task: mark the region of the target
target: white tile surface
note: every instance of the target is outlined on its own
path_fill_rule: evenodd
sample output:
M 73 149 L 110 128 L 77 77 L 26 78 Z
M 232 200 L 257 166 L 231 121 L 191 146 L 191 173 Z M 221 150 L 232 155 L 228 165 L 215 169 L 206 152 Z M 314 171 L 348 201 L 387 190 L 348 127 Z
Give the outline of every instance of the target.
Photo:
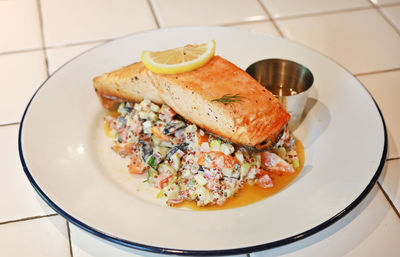
M 85 44 L 75 45 L 63 47 L 51 48 L 46 50 L 47 57 L 48 61 L 48 65 L 49 73 L 51 74 L 61 66 L 73 58 L 77 56 L 85 51 L 98 45 L 102 43 L 91 43 L 89 44 Z
M 43 257 L 70 257 L 67 229 L 65 220 L 59 216 L 54 216 L 52 217 L 42 218 L 0 225 L 0 256 L 5 256 L 9 257 L 16 256 Z
M 26 107 L 33 94 L 47 77 L 44 53 L 41 49 L 37 51 L 25 52 L 13 54 L 0 55 L 0 63 L 1 79 L 0 88 L 1 92 L 0 97 L 0 124 L 5 124 L 15 122 L 19 122 Z
M 347 257 L 374 257 L 378 256 L 393 257 L 399 256 L 400 248 L 400 220 L 391 207 L 380 190 L 376 185 L 365 200 L 345 217 L 321 232 L 287 246 L 252 254 L 251 257 L 277 256 L 306 257 L 311 256 L 338 257 L 336 256 Z
M 156 15 L 159 21 L 161 27 L 185 25 L 205 25 L 216 24 L 220 25 L 248 21 L 254 21 L 268 19 L 262 7 L 257 0 L 221 0 L 217 1 L 211 0 L 204 0 L 200 1 L 196 0 L 187 0 L 183 1 L 179 0 L 151 0 Z
M 315 49 L 332 58 L 349 70 L 354 74 L 396 68 L 400 67 L 400 36 L 393 29 L 375 9 L 368 9 L 355 11 L 323 15 L 284 20 L 278 20 L 277 23 L 283 33 L 287 38 L 295 40 Z
M 135 32 L 156 28 L 156 24 L 153 18 L 150 7 L 146 0 L 117 0 L 113 1 L 103 0 L 88 0 L 84 1 L 76 0 L 41 0 L 41 5 L 43 16 L 45 42 L 46 46 L 62 45 L 79 42 L 85 42 L 118 37 Z
M 392 23 L 397 29 L 399 32 L 400 30 L 400 5 L 395 5 L 397 6 L 386 7 L 382 7 L 381 9 L 384 14 Z
M 161 27 L 195 25 L 228 25 L 279 36 L 279 33 L 269 20 L 263 5 L 273 17 L 278 17 L 277 23 L 284 36 L 309 46 L 327 55 L 355 74 L 359 74 L 400 68 L 400 0 L 202 0 L 84 0 L 0 0 L 0 125 L 19 121 L 29 99 L 47 77 L 47 66 L 50 73 L 75 56 L 101 42 L 135 32 L 156 28 L 157 24 L 152 13 L 153 8 Z M 54 214 L 53 210 L 44 203 L 31 186 L 22 169 L 19 159 L 17 145 L 18 125 L 0 126 L 0 159 L 2 166 L 0 172 L 0 256 L 14 257 L 27 256 L 88 257 L 107 256 L 162 256 L 133 250 L 105 241 L 71 225 L 72 254 L 70 253 L 66 221 L 59 216 L 13 222 L 28 217 Z M 363 202 L 341 220 L 319 233 L 290 245 L 251 255 L 251 257 L 268 256 L 344 256 L 351 257 L 400 256 L 400 221 L 380 189 L 376 186 Z M 400 94 L 400 70 L 357 76 L 374 97 L 381 109 L 386 121 L 389 139 L 389 158 L 400 158 L 400 120 L 398 98 Z M 400 159 L 393 159 L 387 162 L 379 181 L 381 186 L 396 208 L 400 211 Z M 45 42 L 42 43 L 39 6 L 42 13 Z M 391 26 L 378 10 L 399 30 Z M 49 48 L 42 52 L 43 43 Z
M 35 191 L 29 182 L 24 172 L 19 158 L 18 149 L 18 125 L 11 125 L 7 126 L 0 126 L 0 152 L 2 167 L 0 170 L 0 223 L 23 218 L 46 215 L 55 213 L 40 197 Z
M 360 76 L 358 78 L 366 87 L 375 99 L 384 117 L 387 128 L 389 145 L 388 146 L 388 158 L 400 158 L 400 129 L 399 100 L 398 96 L 400 95 L 400 71 L 389 72 Z
M 351 9 L 363 7 L 369 7 L 372 5 L 366 0 L 334 0 L 336 1 L 328 0 L 262 0 L 262 2 L 266 7 L 270 13 L 273 18 L 279 18 L 300 15 L 316 13 L 322 12 L 326 12 Z
M 396 160 L 391 160 L 387 161 L 385 168 L 380 178 L 379 177 L 379 181 L 383 189 L 386 193 L 400 214 L 400 159 L 394 159 Z
M 0 46 L 0 52 L 6 52 L 29 49 L 41 48 L 42 44 L 39 18 L 37 6 L 37 0 L 9 1 L 0 1 L 0 29 L 1 33 Z
M 71 235 L 72 249 L 74 257 L 109 257 L 113 256 L 124 257 L 151 257 L 172 256 L 168 255 L 156 254 L 148 252 L 140 251 L 130 248 L 118 245 L 97 237 L 71 224 L 70 223 Z M 246 255 L 236 255 L 236 257 L 246 257 Z
M 278 31 L 272 23 L 273 22 L 267 21 L 262 21 L 258 22 L 254 22 L 236 25 L 233 26 L 236 27 L 246 29 L 257 32 L 261 32 L 275 36 L 280 37 L 280 35 Z

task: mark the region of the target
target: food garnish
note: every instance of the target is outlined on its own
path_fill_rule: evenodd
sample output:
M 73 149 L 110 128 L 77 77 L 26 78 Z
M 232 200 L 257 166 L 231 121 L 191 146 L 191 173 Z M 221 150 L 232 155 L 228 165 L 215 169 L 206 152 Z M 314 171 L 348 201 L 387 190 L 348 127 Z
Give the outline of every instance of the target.
M 226 104 L 233 103 L 242 102 L 242 101 L 244 97 L 238 94 L 233 95 L 231 94 L 226 94 L 221 97 L 216 99 L 212 99 L 211 101 L 219 102 L 222 103 Z
M 166 74 L 174 74 L 191 71 L 196 69 L 204 65 L 214 56 L 216 45 L 214 39 L 211 42 L 194 45 L 187 45 L 183 47 L 161 51 L 143 51 L 141 55 L 141 59 L 146 68 L 155 73 Z

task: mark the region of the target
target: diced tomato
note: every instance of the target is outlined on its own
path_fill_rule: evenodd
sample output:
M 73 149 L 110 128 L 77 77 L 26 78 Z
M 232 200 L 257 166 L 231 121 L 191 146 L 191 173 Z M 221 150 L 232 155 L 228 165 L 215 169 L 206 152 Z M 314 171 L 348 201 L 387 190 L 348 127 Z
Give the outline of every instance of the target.
M 166 120 L 167 122 L 171 121 L 176 114 L 176 112 L 171 108 L 169 106 L 164 104 L 161 108 L 160 111 L 161 116 L 163 116 Z
M 139 135 L 140 133 L 143 129 L 141 122 L 138 120 L 133 120 L 132 125 L 131 123 L 131 127 L 130 129 L 132 130 L 135 135 Z
M 221 188 L 221 185 L 217 179 L 209 179 L 206 185 L 204 186 L 211 191 L 218 190 L 222 189 Z
M 131 174 L 142 174 L 144 173 L 144 169 L 142 169 L 142 162 L 138 155 L 136 153 L 132 153 L 134 154 L 131 157 L 131 162 L 128 166 L 128 169 Z
M 163 141 L 168 141 L 173 137 L 163 134 L 160 128 L 161 127 L 152 127 L 152 129 L 151 130 L 154 135 L 158 138 Z
M 201 143 L 208 142 L 209 136 L 209 135 L 205 133 L 202 136 L 199 129 L 198 131 L 197 129 L 196 135 L 197 139 L 197 144 L 200 146 L 203 144 Z
M 178 198 L 174 199 L 171 199 L 167 200 L 167 204 L 170 206 L 174 206 L 174 205 L 182 203 L 184 200 L 184 198 Z
M 292 165 L 291 165 L 276 154 L 266 151 L 261 153 L 261 166 L 268 171 L 278 174 L 287 173 L 294 173 L 295 171 Z
M 127 129 L 124 129 L 120 131 L 120 137 L 122 141 L 123 142 L 127 142 L 128 138 L 128 133 Z
M 169 180 L 174 176 L 170 173 L 168 172 L 163 172 L 161 173 L 155 177 L 155 185 L 156 187 L 161 189 L 165 187 L 168 184 Z
M 265 173 L 258 179 L 257 184 L 257 185 L 263 188 L 269 188 L 274 186 L 273 183 L 273 181 L 270 176 L 266 173 Z
M 199 155 L 197 163 L 203 166 L 207 167 L 214 168 L 218 167 L 221 168 L 225 167 L 228 168 L 233 168 L 234 164 L 239 164 L 239 161 L 235 158 L 229 155 L 224 154 L 223 152 L 215 151 L 212 151 L 208 152 L 201 152 Z M 221 157 L 223 162 L 223 167 L 221 167 L 219 161 Z
M 114 144 L 112 147 L 113 150 L 123 157 L 125 157 L 134 153 L 135 145 L 136 144 L 130 143 L 120 143 L 118 144 Z

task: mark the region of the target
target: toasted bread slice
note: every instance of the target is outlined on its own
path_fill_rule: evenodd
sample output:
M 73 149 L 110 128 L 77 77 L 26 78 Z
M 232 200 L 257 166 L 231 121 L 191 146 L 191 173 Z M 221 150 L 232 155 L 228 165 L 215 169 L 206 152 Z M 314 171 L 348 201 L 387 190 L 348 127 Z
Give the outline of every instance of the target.
M 167 75 L 163 74 L 156 74 L 149 71 L 140 63 L 136 63 L 116 71 L 94 78 L 94 86 L 99 97 L 117 101 L 121 99 L 131 101 L 140 101 L 145 97 L 156 103 L 166 103 L 185 119 L 212 133 L 238 144 L 250 146 L 268 145 L 275 141 L 286 125 L 290 116 L 282 107 L 275 97 L 244 71 L 228 61 L 216 55 L 205 65 L 193 71 L 183 73 Z M 227 96 L 236 96 L 233 102 L 225 102 L 220 100 Z M 104 107 L 109 106 L 103 102 Z

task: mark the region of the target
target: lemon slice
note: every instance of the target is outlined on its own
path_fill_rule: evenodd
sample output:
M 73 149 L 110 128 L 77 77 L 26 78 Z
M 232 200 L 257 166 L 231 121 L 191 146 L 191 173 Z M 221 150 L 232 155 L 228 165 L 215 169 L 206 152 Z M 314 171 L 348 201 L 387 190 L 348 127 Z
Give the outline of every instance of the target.
M 169 74 L 173 74 L 185 72 L 193 70 L 198 68 L 204 65 L 214 56 L 216 44 L 214 40 L 209 42 L 196 45 L 187 45 L 183 47 L 161 51 L 156 52 L 146 51 L 142 51 L 141 59 L 145 66 L 151 71 L 156 73 Z

